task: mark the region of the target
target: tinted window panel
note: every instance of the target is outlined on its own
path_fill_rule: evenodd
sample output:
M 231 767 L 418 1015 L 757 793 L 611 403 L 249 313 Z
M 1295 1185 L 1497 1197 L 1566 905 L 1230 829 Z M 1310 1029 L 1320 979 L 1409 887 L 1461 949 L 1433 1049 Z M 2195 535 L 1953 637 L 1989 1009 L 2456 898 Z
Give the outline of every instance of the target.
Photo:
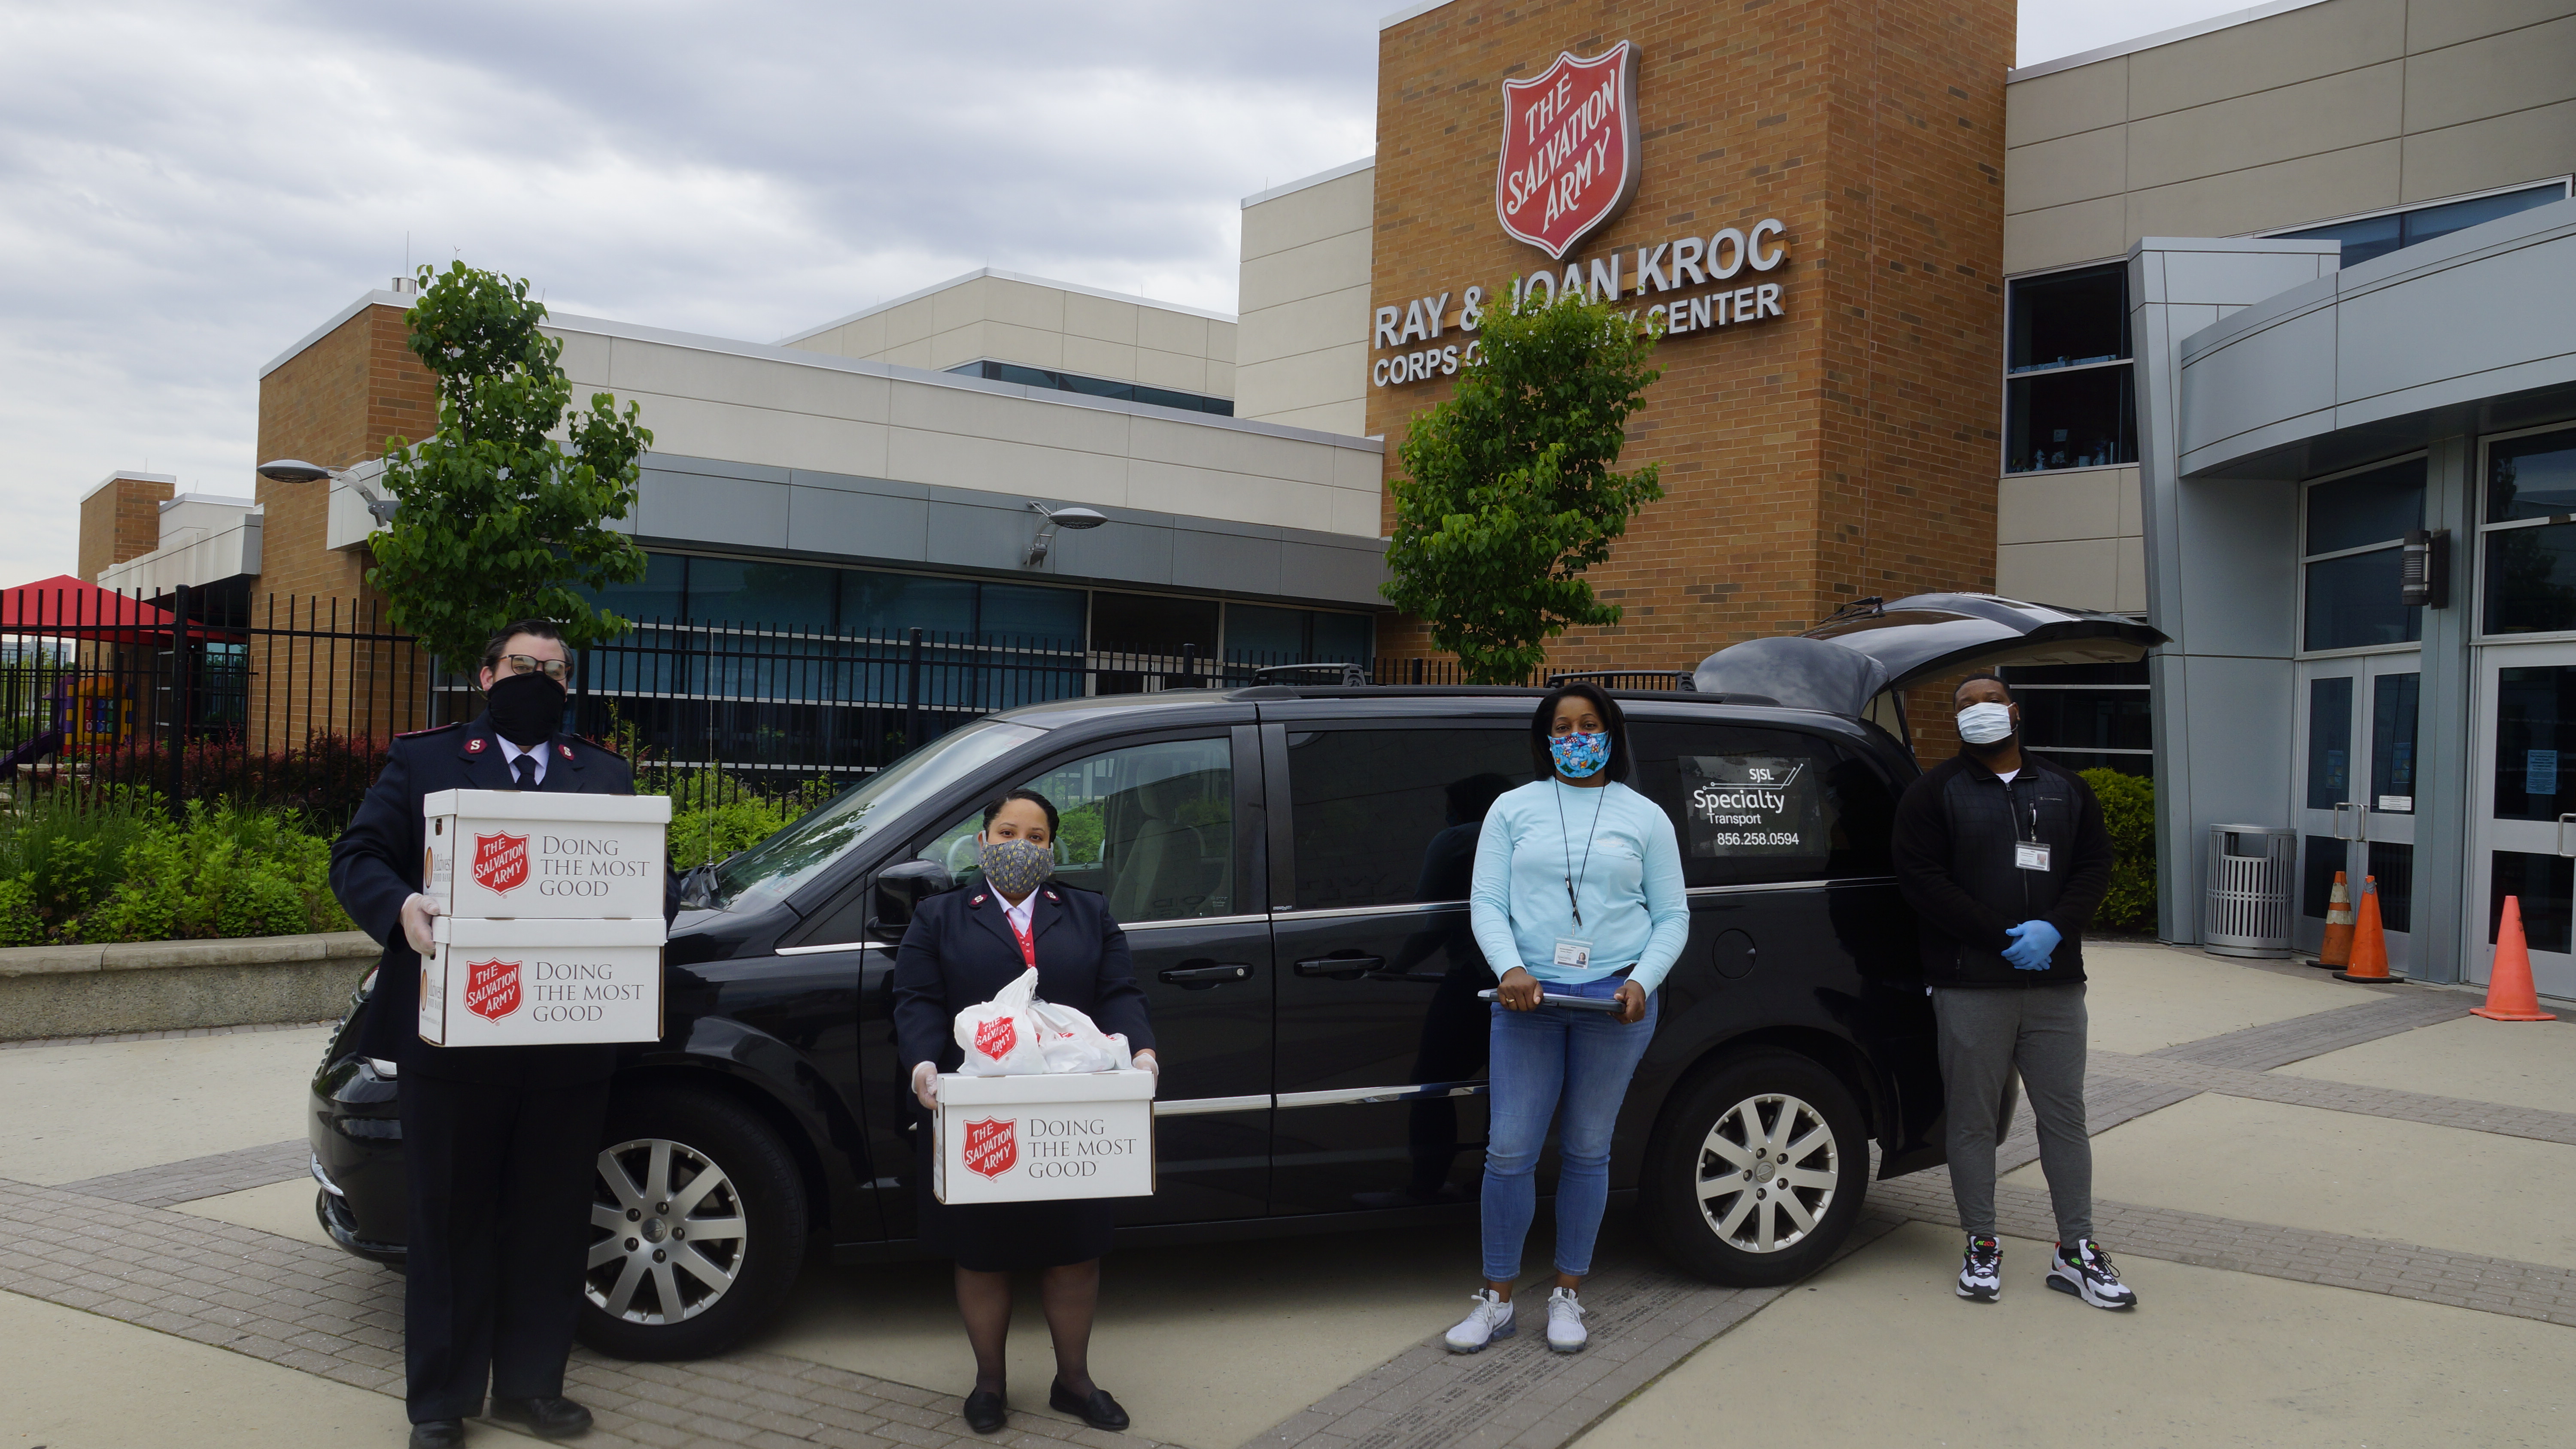
M 2490 634 L 2576 631 L 2576 525 L 2555 524 L 2490 532 L 2486 536 L 2484 628 Z
M 645 577 L 632 584 L 612 583 L 599 590 L 580 590 L 593 604 L 612 611 L 632 621 L 675 621 L 683 617 L 688 558 L 680 555 L 648 553 Z
M 2563 183 L 2554 184 L 2416 210 L 2404 215 L 2404 245 L 2411 246 L 2470 227 L 2564 199 L 2567 191 Z
M 2576 432 L 2560 432 L 2499 441 L 2490 445 L 2486 522 L 2498 522 L 2576 512 Z
M 1631 742 L 1638 756 L 1631 784 L 1661 805 L 1674 820 L 1688 886 L 1886 875 L 1895 798 L 1870 764 L 1827 740 L 1791 731 L 1742 726 L 1631 722 Z
M 2496 943 L 2505 897 L 2516 896 L 2529 950 L 2564 953 L 2571 949 L 2571 917 L 2576 917 L 2576 860 L 2554 855 L 2498 851 L 2491 853 L 2488 943 Z
M 1095 649 L 1178 655 L 1185 644 L 1195 645 L 1200 658 L 1215 658 L 1220 606 L 1213 600 L 1100 592 L 1092 597 L 1092 635 Z
M 1313 652 L 1318 660 L 1335 662 L 1366 662 L 1374 656 L 1375 621 L 1371 616 L 1318 611 L 1313 616 Z
M 2373 705 L 2372 788 L 2367 803 L 2371 809 L 2393 813 L 2414 812 L 2416 743 L 2419 710 L 2420 674 L 2384 675 L 2373 681 Z
M 964 581 L 870 572 L 850 572 L 843 581 L 842 633 L 896 638 L 912 626 L 936 633 L 966 633 L 975 629 L 976 584 Z
M 2352 734 L 2353 680 L 2348 677 L 2321 677 L 2310 680 L 2308 753 L 2307 757 L 2306 808 L 2324 811 L 2351 800 L 2350 742 Z
M 2125 297 L 2126 265 L 2116 264 L 2015 282 L 2012 291 L 2012 321 L 2009 366 L 2014 369 L 2066 366 L 2130 356 Z
M 2284 234 L 2290 238 L 2337 241 L 2342 245 L 2338 266 L 2349 267 L 2396 250 L 2402 245 L 2402 221 L 2399 216 L 2389 215 Z
M 2371 472 L 2311 486 L 2306 493 L 2307 523 L 2306 553 L 2314 555 L 2400 540 L 2406 531 L 2422 527 L 2426 464 L 2421 458 Z
M 2421 609 L 2401 603 L 2399 572 L 2402 552 L 2395 547 L 2306 565 L 2305 648 L 2312 651 L 2414 642 L 2420 638 Z
M 1058 807 L 1060 828 L 1056 842 L 1057 880 L 1105 895 L 1116 918 L 1125 924 L 1232 914 L 1237 897 L 1231 751 L 1225 738 L 1132 745 L 1049 768 L 1014 785 L 1034 789 Z M 977 878 L 981 805 L 951 822 L 916 849 L 917 857 L 941 861 L 960 881 Z
M 2502 668 L 2499 675 L 2492 798 L 2495 818 L 2553 822 L 2562 813 L 2576 812 L 2576 668 L 2556 666 Z
M 2007 472 L 2024 472 L 2136 462 L 2131 368 L 2124 366 L 2109 366 L 2068 373 L 2015 378 L 2007 382 Z
M 1295 662 L 1306 651 L 1306 611 L 1229 603 L 1225 615 L 1227 657 L 1235 659 L 1252 659 L 1258 662 Z
M 838 570 L 805 565 L 699 558 L 692 561 L 689 580 L 689 615 L 696 622 L 747 624 L 820 631 L 833 629 Z
M 1086 598 L 1080 590 L 990 583 L 981 586 L 979 628 L 987 639 L 1036 640 L 1078 649 L 1083 638 Z
M 1528 735 L 1522 727 L 1474 729 L 1386 730 L 1342 729 L 1289 733 L 1289 748 L 1296 862 L 1295 908 L 1331 909 L 1466 899 L 1480 823 L 1495 798 L 1534 777 Z

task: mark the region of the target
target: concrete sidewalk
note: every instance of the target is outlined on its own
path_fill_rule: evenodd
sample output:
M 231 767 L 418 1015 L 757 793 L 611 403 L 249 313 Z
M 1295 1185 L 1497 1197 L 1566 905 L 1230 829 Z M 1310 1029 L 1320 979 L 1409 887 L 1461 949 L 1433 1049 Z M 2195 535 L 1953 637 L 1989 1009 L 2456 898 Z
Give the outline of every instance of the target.
M 1094 1367 L 1136 1414 L 1137 1433 L 1107 1437 L 1036 1408 L 1049 1373 L 1043 1326 L 1026 1310 L 1013 1338 L 1014 1449 L 1182 1444 L 1192 1449 L 1553 1449 L 1574 1439 L 1679 1445 L 1761 1424 L 1801 1443 L 2554 1443 L 2568 1397 L 2552 1367 L 2576 1347 L 2576 1244 L 2562 1211 L 2576 1177 L 2576 1026 L 2478 1022 L 2458 992 L 2351 986 L 2302 968 L 2245 965 L 2159 947 L 2094 947 L 2092 1099 L 2102 1231 L 2145 1303 L 2115 1316 L 2041 1289 L 2048 1210 L 2026 1125 L 2006 1146 L 2007 1293 L 2001 1305 L 1969 1306 L 1949 1292 L 1958 1254 L 1944 1173 L 1876 1183 L 1853 1252 L 1791 1291 L 1730 1292 L 1670 1274 L 1615 1220 L 1588 1292 L 1596 1347 L 1572 1359 L 1547 1354 L 1534 1335 L 1472 1359 L 1437 1348 L 1477 1277 L 1471 1232 L 1405 1232 L 1120 1253 L 1110 1261 Z M 0 1445 L 399 1443 L 399 1278 L 322 1244 L 298 1150 L 304 1081 L 322 1035 L 312 1029 L 0 1050 L 0 1218 L 59 1225 L 0 1246 L 0 1335 L 26 1349 L 0 1361 Z M 953 1410 L 970 1368 L 942 1264 L 813 1270 L 776 1329 L 722 1361 L 635 1366 L 578 1355 L 575 1393 L 601 1411 L 595 1444 L 938 1445 L 967 1441 Z

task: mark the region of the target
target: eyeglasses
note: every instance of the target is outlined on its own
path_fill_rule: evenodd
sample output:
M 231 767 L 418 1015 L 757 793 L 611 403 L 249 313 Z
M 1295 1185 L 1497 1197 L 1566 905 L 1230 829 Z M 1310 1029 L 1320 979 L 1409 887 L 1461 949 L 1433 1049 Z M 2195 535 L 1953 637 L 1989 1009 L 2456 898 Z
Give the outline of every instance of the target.
M 561 684 L 568 680 L 571 668 L 568 661 L 557 659 L 542 660 L 522 654 L 503 655 L 497 673 L 507 676 L 542 672 L 550 681 Z

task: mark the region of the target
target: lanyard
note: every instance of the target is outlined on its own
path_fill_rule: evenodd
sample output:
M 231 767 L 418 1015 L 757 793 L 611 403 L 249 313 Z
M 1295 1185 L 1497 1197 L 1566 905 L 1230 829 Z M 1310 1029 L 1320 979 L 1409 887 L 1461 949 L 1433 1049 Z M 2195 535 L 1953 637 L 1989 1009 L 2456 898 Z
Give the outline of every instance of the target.
M 1004 912 L 1006 920 L 1021 950 L 1026 966 L 1031 969 L 1037 968 L 1032 929 L 1023 926 L 1015 915 L 1006 908 Z M 1033 927 L 1033 909 L 1030 922 Z
M 1570 833 L 1564 818 L 1562 790 L 1567 787 L 1560 785 L 1556 797 L 1560 818 L 1560 831 L 1566 857 L 1565 884 L 1574 927 L 1582 927 L 1579 902 L 1579 885 L 1588 871 L 1588 863 L 1609 784 L 1596 787 L 1596 809 L 1587 837 L 1586 849 L 1580 869 L 1574 863 L 1571 850 Z

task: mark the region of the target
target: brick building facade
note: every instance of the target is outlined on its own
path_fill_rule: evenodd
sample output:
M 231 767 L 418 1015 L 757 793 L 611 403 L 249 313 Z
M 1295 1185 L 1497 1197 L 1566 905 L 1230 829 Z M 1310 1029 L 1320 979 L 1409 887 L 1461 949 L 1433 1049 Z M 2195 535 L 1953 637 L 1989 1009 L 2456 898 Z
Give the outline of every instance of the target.
M 1667 497 L 1643 511 L 1590 582 L 1626 614 L 1617 626 L 1569 631 L 1550 655 L 1569 667 L 1685 668 L 1730 641 L 1802 630 L 1860 596 L 1993 586 L 2004 158 L 2002 74 L 2012 59 L 2015 7 L 2007 0 L 1901 0 L 1865 7 L 1815 0 L 1729 7 L 1452 0 L 1382 31 L 1370 297 L 1380 306 L 1450 293 L 1444 330 L 1456 329 L 1464 286 L 1499 294 L 1514 276 L 1564 266 L 1501 230 L 1494 200 L 1505 79 L 1536 77 L 1563 51 L 1590 57 L 1626 40 L 1640 51 L 1635 100 L 1644 165 L 1633 201 L 1563 260 L 1618 259 L 1625 304 L 1642 310 L 1664 296 L 1640 279 L 1638 260 L 1664 242 L 1780 218 L 1786 259 L 1763 279 L 1782 285 L 1780 316 L 1665 340 L 1657 353 L 1664 374 L 1633 421 L 1623 467 L 1658 462 Z M 1387 439 L 1388 522 L 1407 419 L 1449 392 L 1438 382 L 1371 386 L 1366 427 Z M 1381 654 L 1428 652 L 1420 622 L 1391 616 L 1380 625 Z

